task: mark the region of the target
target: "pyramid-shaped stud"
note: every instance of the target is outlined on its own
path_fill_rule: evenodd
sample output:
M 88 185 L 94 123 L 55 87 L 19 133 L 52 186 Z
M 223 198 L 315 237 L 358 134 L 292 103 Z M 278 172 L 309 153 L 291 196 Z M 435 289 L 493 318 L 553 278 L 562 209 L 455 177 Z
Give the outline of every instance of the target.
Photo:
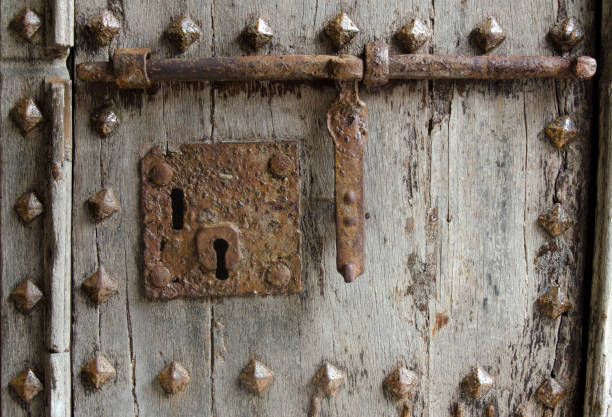
M 477 367 L 472 369 L 468 375 L 463 380 L 461 384 L 462 389 L 465 394 L 474 399 L 480 399 L 489 391 L 494 384 L 494 380 L 482 367 Z
M 23 39 L 27 40 L 31 40 L 40 28 L 42 24 L 40 16 L 31 9 L 26 7 L 10 22 L 10 27 L 18 33 Z
M 570 300 L 562 289 L 558 286 L 554 286 L 538 298 L 537 302 L 540 309 L 545 315 L 553 319 L 556 319 L 568 310 L 571 306 Z
M 185 51 L 187 48 L 200 39 L 201 29 L 188 15 L 183 15 L 172 22 L 167 28 L 166 32 L 168 39 L 181 51 Z
M 573 220 L 565 210 L 560 203 L 555 203 L 551 209 L 538 217 L 538 224 L 544 229 L 553 237 L 557 237 L 565 232 L 574 224 Z
M 165 367 L 158 375 L 158 381 L 166 393 L 171 394 L 175 394 L 183 390 L 187 386 L 190 381 L 190 376 L 188 371 L 178 361 L 173 361 Z
M 247 366 L 242 371 L 239 377 L 242 386 L 247 390 L 257 395 L 263 394 L 268 388 L 273 380 L 275 375 L 269 368 L 259 361 L 255 360 L 251 360 Z
M 577 139 L 580 133 L 572 119 L 569 116 L 565 115 L 556 118 L 549 124 L 545 128 L 545 133 L 556 148 L 560 149 L 569 143 Z
M 271 41 L 274 35 L 273 31 L 269 25 L 260 17 L 253 17 L 247 24 L 243 31 L 243 37 L 248 46 L 254 50 L 256 50 L 262 47 Z
M 120 120 L 115 110 L 111 108 L 107 108 L 92 114 L 91 119 L 92 125 L 99 135 L 105 137 L 110 135 L 116 131 L 120 124 Z
M 15 203 L 14 208 L 22 222 L 27 225 L 31 223 L 43 213 L 44 209 L 42 204 L 35 192 L 27 192 L 20 197 L 19 197 Z
M 341 48 L 354 38 L 358 34 L 360 30 L 344 11 L 341 12 L 330 21 L 329 21 L 325 27 L 325 31 L 328 36 L 336 47 L 337 48 Z
M 87 200 L 93 217 L 96 222 L 100 222 L 112 215 L 120 210 L 120 206 L 112 188 L 104 188 L 96 193 Z
M 9 382 L 10 386 L 19 396 L 24 402 L 30 402 L 43 388 L 42 383 L 31 368 L 28 368 Z
M 116 373 L 115 369 L 105 356 L 98 354 L 82 368 L 82 373 L 85 380 L 90 384 L 97 389 L 101 388 L 105 384 L 111 379 L 115 377 Z
M 34 284 L 32 280 L 26 279 L 11 292 L 11 298 L 15 303 L 16 307 L 21 311 L 25 313 L 29 313 L 33 310 L 43 297 L 42 291 Z
M 584 39 L 584 34 L 583 30 L 578 22 L 575 18 L 571 17 L 561 20 L 550 29 L 549 35 L 556 48 L 561 52 L 568 52 Z
M 109 299 L 112 295 L 118 291 L 118 285 L 116 281 L 111 278 L 103 267 L 101 267 L 88 278 L 82 284 L 83 289 L 89 294 L 93 302 L 100 305 Z
M 471 34 L 472 40 L 477 47 L 485 54 L 495 48 L 504 41 L 506 36 L 501 26 L 494 17 L 489 17 L 474 28 Z
M 322 394 L 332 396 L 338 393 L 341 389 L 345 380 L 345 374 L 339 369 L 327 362 L 325 362 L 313 378 L 313 382 L 318 391 Z
M 543 382 L 543 384 L 536 390 L 536 396 L 537 400 L 547 407 L 553 409 L 557 406 L 558 402 L 564 397 L 566 393 L 566 389 L 557 381 L 553 378 L 549 378 Z
M 383 383 L 383 387 L 386 393 L 394 400 L 399 402 L 407 400 L 410 395 L 418 385 L 418 378 L 416 374 L 404 367 L 400 367 L 387 376 Z
M 105 11 L 89 20 L 87 24 L 87 27 L 94 41 L 100 46 L 107 46 L 117 34 L 121 28 L 121 24 L 114 14 L 108 10 Z
M 431 32 L 425 23 L 421 19 L 415 18 L 405 25 L 396 32 L 396 37 L 400 42 L 405 50 L 409 53 L 414 53 L 424 45 L 427 41 L 431 39 Z
M 32 98 L 30 97 L 24 99 L 16 104 L 11 111 L 11 117 L 24 136 L 37 128 L 44 119 L 42 113 Z

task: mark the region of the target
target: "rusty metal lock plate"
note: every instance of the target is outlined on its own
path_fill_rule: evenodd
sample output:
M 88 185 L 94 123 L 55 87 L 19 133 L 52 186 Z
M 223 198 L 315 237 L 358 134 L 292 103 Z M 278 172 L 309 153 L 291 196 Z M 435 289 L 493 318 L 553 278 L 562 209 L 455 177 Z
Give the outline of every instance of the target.
M 301 291 L 300 187 L 298 159 L 298 144 L 294 142 L 254 142 L 250 143 L 184 144 L 174 152 L 165 152 L 159 145 L 151 148 L 141 160 L 141 192 L 143 216 L 144 266 L 145 295 L 158 299 L 172 299 L 178 297 L 229 296 L 252 294 L 289 294 Z

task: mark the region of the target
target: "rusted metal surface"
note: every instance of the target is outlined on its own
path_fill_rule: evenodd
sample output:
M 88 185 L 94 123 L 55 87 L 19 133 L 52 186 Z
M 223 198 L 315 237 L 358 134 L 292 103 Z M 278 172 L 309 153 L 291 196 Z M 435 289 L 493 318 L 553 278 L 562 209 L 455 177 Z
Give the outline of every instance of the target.
M 256 51 L 271 41 L 274 35 L 273 31 L 263 18 L 259 17 L 253 17 L 247 24 L 242 33 L 242 37 L 245 42 L 251 49 Z
M 195 42 L 199 40 L 201 32 L 201 30 L 197 24 L 193 21 L 189 15 L 183 15 L 172 22 L 166 30 L 166 34 L 168 38 L 181 52 L 186 50 Z
M 549 32 L 549 35 L 555 46 L 560 52 L 567 52 L 571 50 L 584 39 L 584 31 L 576 19 L 571 16 L 560 21 L 551 28 Z
M 327 126 L 334 143 L 335 151 L 335 190 L 336 212 L 336 237 L 337 269 L 342 275 L 347 283 L 353 281 L 364 272 L 365 244 L 365 223 L 363 173 L 363 149 L 367 137 L 369 117 L 367 106 L 359 99 L 357 82 L 338 82 L 339 96 L 327 113 Z
M 341 48 L 350 41 L 358 34 L 360 30 L 344 11 L 343 10 L 325 25 L 325 31 L 332 42 L 337 48 Z
M 295 293 L 301 291 L 301 252 L 298 147 L 297 142 L 259 142 L 255 143 L 188 144 L 166 154 L 157 146 L 148 151 L 141 161 L 141 192 L 143 216 L 144 264 L 145 294 L 152 298 L 170 299 L 183 296 L 188 297 Z M 286 155 L 292 167 L 282 179 L 269 171 L 269 160 L 279 154 Z M 288 268 L 290 277 L 284 286 L 268 278 L 269 268 L 280 263 Z M 163 181 L 161 185 L 152 181 L 151 171 L 162 163 L 167 164 L 173 174 L 168 181 Z M 227 277 L 219 276 L 219 263 L 224 255 L 224 263 Z M 213 246 L 218 241 L 227 244 L 223 252 Z
M 116 370 L 107 358 L 103 354 L 98 354 L 82 368 L 82 374 L 84 381 L 96 389 L 99 389 L 117 375 L 116 374 Z
M 465 394 L 474 399 L 479 399 L 488 393 L 494 384 L 494 380 L 482 367 L 476 367 L 471 370 L 469 374 L 465 377 L 461 383 L 461 388 Z
M 424 44 L 431 39 L 431 31 L 421 19 L 417 18 L 412 18 L 410 22 L 399 29 L 395 35 L 406 51 L 410 53 L 414 53 L 424 45 Z
M 18 33 L 24 40 L 30 41 L 41 27 L 42 23 L 40 16 L 30 8 L 26 7 L 10 22 L 10 27 Z
M 566 395 L 567 392 L 564 386 L 559 383 L 556 379 L 552 378 L 547 378 L 537 390 L 535 394 L 536 398 L 540 402 L 545 406 L 549 408 L 554 409 L 562 398 Z
M 487 53 L 497 47 L 505 40 L 506 36 L 504 30 L 498 22 L 495 17 L 489 17 L 474 28 L 471 34 L 472 41 L 483 53 Z
M 389 45 L 383 42 L 371 42 L 366 44 L 365 49 L 365 69 L 363 83 L 366 87 L 374 87 L 386 84 L 388 82 L 389 70 Z
M 31 368 L 28 368 L 11 380 L 9 384 L 18 396 L 26 403 L 28 403 L 42 391 L 43 387 L 42 383 Z
M 104 10 L 101 14 L 90 19 L 87 24 L 87 28 L 93 39 L 99 46 L 107 46 L 117 34 L 121 28 L 121 24 L 112 12 L 108 10 Z
M 16 307 L 23 313 L 28 314 L 39 304 L 43 297 L 43 293 L 33 281 L 28 278 L 19 285 L 11 292 L 10 297 L 14 302 Z
M 239 377 L 240 382 L 243 388 L 256 395 L 261 395 L 267 391 L 275 376 L 274 372 L 261 362 L 257 360 L 253 359 L 249 363 L 242 371 Z
M 150 55 L 150 49 L 146 48 L 131 48 L 127 49 L 116 49 L 113 56 L 113 65 L 115 82 L 119 88 L 136 89 L 148 88 L 151 84 L 147 74 L 147 60 Z
M 172 361 L 159 373 L 157 378 L 161 386 L 167 394 L 175 394 L 185 389 L 189 383 L 191 378 L 187 369 L 180 363 L 176 361 Z

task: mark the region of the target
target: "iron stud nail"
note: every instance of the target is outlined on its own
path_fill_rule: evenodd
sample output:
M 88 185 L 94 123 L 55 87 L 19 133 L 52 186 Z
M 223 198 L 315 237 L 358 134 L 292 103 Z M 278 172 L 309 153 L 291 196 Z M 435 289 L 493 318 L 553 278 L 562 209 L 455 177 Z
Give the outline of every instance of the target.
M 38 14 L 29 8 L 26 7 L 11 21 L 10 26 L 15 31 L 24 39 L 30 41 L 34 36 L 40 28 L 42 24 L 41 19 Z
M 386 377 L 383 384 L 383 387 L 386 393 L 395 401 L 406 401 L 417 386 L 418 384 L 418 378 L 416 374 L 404 367 L 399 367 Z
M 548 378 L 539 387 L 536 392 L 536 398 L 544 405 L 549 408 L 554 409 L 560 400 L 565 396 L 566 392 L 565 388 L 557 381 L 553 378 Z
M 14 208 L 22 222 L 26 225 L 30 224 L 32 222 L 42 214 L 44 210 L 42 202 L 40 201 L 35 192 L 31 191 L 27 192 L 17 199 Z
M 328 22 L 324 30 L 333 43 L 338 49 L 344 46 L 358 34 L 360 30 L 344 11 L 341 12 Z
M 88 201 L 89 206 L 95 221 L 99 223 L 120 210 L 120 207 L 112 188 L 104 188 L 89 198 Z
M 555 203 L 551 209 L 538 217 L 538 224 L 549 233 L 552 237 L 556 237 L 564 233 L 574 224 L 573 220 L 565 210 L 560 203 Z
M 486 417 L 495 417 L 496 415 L 496 411 L 497 411 L 495 406 L 493 403 L 489 403 L 486 407 Z
M 568 52 L 584 39 L 584 33 L 580 25 L 576 19 L 572 17 L 561 20 L 550 29 L 549 35 L 556 48 L 561 52 Z
M 315 386 L 321 394 L 329 396 L 335 396 L 341 389 L 345 380 L 345 374 L 340 370 L 326 361 L 321 367 L 313 378 L 313 382 Z
M 474 399 L 480 399 L 489 391 L 494 384 L 494 380 L 482 367 L 477 367 L 472 369 L 470 373 L 463 379 L 461 386 L 465 394 Z
M 243 35 L 244 39 L 250 48 L 257 50 L 270 42 L 274 35 L 273 31 L 269 25 L 260 17 L 254 17 L 247 24 L 243 31 Z
M 111 379 L 115 377 L 116 373 L 115 369 L 105 356 L 98 354 L 89 362 L 83 367 L 82 372 L 83 376 L 87 382 L 97 389 L 99 389 Z
M 285 178 L 292 174 L 293 168 L 293 163 L 291 159 L 287 155 L 281 154 L 276 154 L 271 157 L 269 161 L 268 166 L 270 173 L 275 176 L 279 178 Z
M 152 182 L 159 186 L 164 186 L 170 183 L 173 177 L 173 170 L 171 166 L 165 162 L 161 161 L 154 164 L 149 172 L 149 177 Z
M 558 286 L 554 286 L 538 298 L 537 302 L 540 309 L 548 318 L 556 319 L 568 310 L 571 306 L 570 300 L 562 289 Z
M 185 51 L 187 48 L 200 39 L 201 30 L 197 24 L 187 15 L 183 15 L 172 22 L 169 26 L 166 32 L 169 39 L 180 51 Z
M 37 128 L 44 118 L 41 111 L 37 106 L 33 99 L 30 97 L 22 100 L 11 110 L 11 117 L 22 133 L 25 136 L 32 131 Z
M 28 368 L 10 381 L 11 388 L 18 394 L 21 399 L 27 403 L 31 401 L 43 389 L 43 385 L 31 368 Z
M 87 24 L 87 28 L 95 41 L 100 46 L 107 46 L 117 34 L 121 28 L 121 24 L 114 14 L 108 10 L 105 11 L 89 20 Z
M 545 132 L 554 146 L 558 149 L 560 149 L 568 143 L 573 141 L 578 138 L 579 132 L 573 120 L 569 116 L 566 115 L 560 116 L 555 119 L 545 127 Z
M 116 131 L 120 124 L 120 120 L 115 110 L 111 108 L 108 108 L 103 110 L 96 112 L 91 116 L 91 121 L 94 128 L 101 136 L 105 137 L 110 135 Z
M 118 291 L 118 285 L 108 274 L 102 266 L 87 279 L 83 282 L 82 287 L 90 296 L 93 302 L 100 305 L 107 301 L 112 295 Z
M 431 39 L 431 32 L 425 23 L 421 20 L 417 18 L 412 18 L 409 23 L 405 25 L 396 32 L 396 37 L 400 42 L 405 50 L 410 53 L 414 53 L 424 45 L 427 41 Z
M 27 279 L 15 288 L 10 294 L 11 298 L 15 303 L 17 308 L 24 313 L 29 313 L 33 310 L 43 297 L 42 291 L 34 284 L 32 280 Z
M 185 389 L 190 381 L 190 375 L 186 368 L 177 361 L 171 361 L 158 375 L 158 380 L 161 386 L 167 394 L 175 394 Z
M 487 53 L 496 47 L 504 41 L 506 36 L 501 26 L 495 18 L 496 17 L 489 17 L 474 28 L 471 34 L 472 40 L 474 43 L 482 52 Z
M 266 281 L 273 286 L 277 288 L 284 288 L 290 282 L 291 278 L 291 271 L 288 266 L 283 263 L 276 263 L 268 268 L 266 272 Z
M 266 366 L 261 362 L 253 359 L 249 363 L 242 371 L 239 377 L 242 386 L 247 390 L 257 395 L 261 395 L 268 389 L 274 378 L 275 374 Z

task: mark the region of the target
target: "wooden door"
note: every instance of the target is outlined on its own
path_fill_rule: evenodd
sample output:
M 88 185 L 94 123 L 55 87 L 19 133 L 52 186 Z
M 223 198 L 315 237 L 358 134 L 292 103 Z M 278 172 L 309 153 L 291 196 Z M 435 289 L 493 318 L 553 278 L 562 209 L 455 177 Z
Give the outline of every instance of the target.
M 260 15 L 274 31 L 274 39 L 256 54 L 338 54 L 322 28 L 343 9 L 361 30 L 340 52 L 360 56 L 367 41 L 389 41 L 392 55 L 403 52 L 393 33 L 412 17 L 422 18 L 433 34 L 420 53 L 479 55 L 468 34 L 487 16 L 496 16 L 508 37 L 491 55 L 557 55 L 547 35 L 552 24 L 571 15 L 581 22 L 586 38 L 570 54 L 597 56 L 599 2 L 593 0 L 546 2 L 542 0 L 437 2 L 384 0 L 309 2 L 294 1 L 152 0 L 145 2 L 82 0 L 74 5 L 74 47 L 71 56 L 52 59 L 40 50 L 55 51 L 48 26 L 27 42 L 7 29 L 2 41 L 2 245 L 2 416 L 39 416 L 52 409 L 53 366 L 46 363 L 49 350 L 41 338 L 53 314 L 49 305 L 26 315 L 17 310 L 9 295 L 26 277 L 46 289 L 49 269 L 49 234 L 58 228 L 41 218 L 24 227 L 12 207 L 24 192 L 35 190 L 49 213 L 47 157 L 54 126 L 63 126 L 73 145 L 63 147 L 64 188 L 71 233 L 60 240 L 71 257 L 71 292 L 62 314 L 69 318 L 70 345 L 57 351 L 71 371 L 63 416 L 313 416 L 313 398 L 317 396 L 312 379 L 323 364 L 328 362 L 347 375 L 341 391 L 321 400 L 319 416 L 584 416 L 586 360 L 596 170 L 596 91 L 594 82 L 547 80 L 490 81 L 399 81 L 359 94 L 370 110 L 370 128 L 365 150 L 366 272 L 352 284 L 345 284 L 335 267 L 334 154 L 324 116 L 338 93 L 331 82 L 164 83 L 146 91 L 129 91 L 73 79 L 76 63 L 109 60 L 117 48 L 147 47 L 154 57 L 181 58 L 254 54 L 242 45 L 240 35 L 249 18 Z M 298 142 L 302 289 L 298 294 L 186 298 L 161 301 L 144 296 L 140 159 L 154 144 L 166 149 L 193 143 L 254 142 Z M 47 125 L 23 136 L 9 115 L 17 100 L 31 96 L 42 106 Z M 400 366 L 412 371 L 418 380 L 408 403 L 400 404 L 383 391 L 383 380 Z M 569 114 L 580 131 L 580 139 L 560 150 L 551 145 L 543 130 L 556 116 Z M 200 39 L 182 53 L 165 36 L 170 22 L 186 14 L 202 29 Z M 239 384 L 239 374 L 255 358 L 274 372 L 274 380 L 263 395 L 254 395 Z M 25 403 L 9 388 L 9 381 L 29 366 L 44 382 L 47 393 Z M 118 20 L 119 30 L 107 46 L 98 46 L 86 27 L 90 19 L 107 10 Z M 555 320 L 541 313 L 537 298 L 557 285 L 568 295 L 572 307 Z M 178 361 L 190 374 L 189 384 L 178 394 L 166 394 L 157 376 L 171 361 Z M 574 223 L 568 231 L 553 239 L 536 220 L 560 202 Z M 117 286 L 117 292 L 97 305 L 82 284 L 102 267 Z M 462 389 L 462 381 L 476 367 L 491 375 L 495 383 L 482 399 L 470 399 Z M 87 199 L 104 189 L 112 189 L 121 210 L 97 223 Z M 116 373 L 97 389 L 83 370 L 100 353 Z M 543 405 L 535 392 L 551 377 L 560 383 L 567 393 L 553 410 Z M 91 117 L 112 108 L 120 122 L 113 133 L 102 138 Z M 61 91 L 65 110 L 72 103 L 72 133 L 69 120 L 57 120 L 61 110 L 45 104 L 54 91 Z M 3 30 L 25 4 L 9 0 L 1 5 Z M 39 0 L 28 5 L 42 15 L 58 16 L 53 6 Z M 59 83 L 53 77 L 73 80 Z

